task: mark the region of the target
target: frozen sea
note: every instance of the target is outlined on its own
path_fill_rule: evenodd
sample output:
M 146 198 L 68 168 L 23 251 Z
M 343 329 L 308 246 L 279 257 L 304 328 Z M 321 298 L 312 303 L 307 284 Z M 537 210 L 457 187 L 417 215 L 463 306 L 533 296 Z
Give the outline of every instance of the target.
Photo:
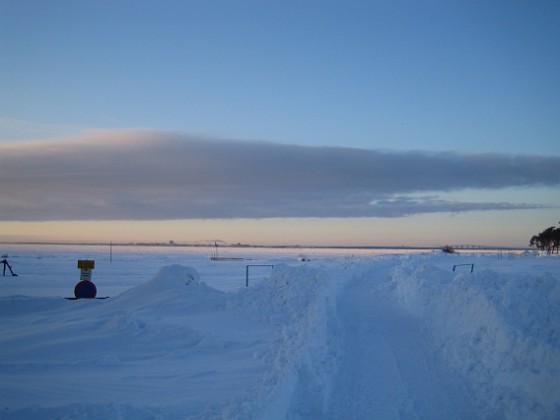
M 213 261 L 209 258 L 217 253 L 214 247 L 105 245 L 54 245 L 0 244 L 0 254 L 8 256 L 8 261 L 18 276 L 17 281 L 5 281 L 0 290 L 0 296 L 20 295 L 41 297 L 54 296 L 73 296 L 74 287 L 80 277 L 80 271 L 77 267 L 77 261 L 83 259 L 96 261 L 92 279 L 98 290 L 99 296 L 115 296 L 152 278 L 163 266 L 177 264 L 195 267 L 205 283 L 217 289 L 225 291 L 233 291 L 246 286 L 246 265 L 272 265 L 280 263 L 299 264 L 303 258 L 308 265 L 317 266 L 375 255 L 393 255 L 430 252 L 421 250 L 305 248 L 218 247 L 218 257 L 235 258 L 234 260 Z M 250 284 L 270 276 L 270 267 L 250 267 L 249 272 Z

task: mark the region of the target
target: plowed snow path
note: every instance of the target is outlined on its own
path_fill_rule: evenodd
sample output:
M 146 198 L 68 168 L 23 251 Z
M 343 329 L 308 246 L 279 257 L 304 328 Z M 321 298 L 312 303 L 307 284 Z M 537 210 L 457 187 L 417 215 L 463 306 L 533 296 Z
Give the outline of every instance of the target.
M 419 322 L 398 308 L 388 297 L 388 284 L 381 279 L 362 279 L 350 285 L 343 293 L 338 303 L 338 313 L 345 334 L 341 339 L 343 356 L 339 372 L 333 382 L 333 393 L 324 419 L 442 419 L 475 418 L 475 411 L 466 389 L 457 377 L 443 366 L 422 330 Z

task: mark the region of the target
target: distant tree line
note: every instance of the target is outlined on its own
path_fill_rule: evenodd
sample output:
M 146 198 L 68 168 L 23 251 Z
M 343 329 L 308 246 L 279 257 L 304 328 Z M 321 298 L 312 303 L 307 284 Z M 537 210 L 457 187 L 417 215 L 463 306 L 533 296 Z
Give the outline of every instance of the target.
M 534 246 L 541 250 L 545 251 L 549 254 L 558 254 L 558 248 L 560 240 L 560 228 L 550 227 L 543 231 L 538 234 L 533 236 L 530 241 L 530 246 Z

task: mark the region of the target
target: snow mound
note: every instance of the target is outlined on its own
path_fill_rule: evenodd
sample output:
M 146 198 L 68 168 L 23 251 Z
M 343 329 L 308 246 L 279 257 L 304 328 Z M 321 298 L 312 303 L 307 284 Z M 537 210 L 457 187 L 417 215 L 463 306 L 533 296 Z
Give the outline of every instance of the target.
M 508 274 L 498 273 L 488 270 L 468 274 L 445 271 L 425 263 L 420 265 L 418 260 L 408 260 L 395 269 L 393 278 L 395 294 L 398 300 L 409 312 L 423 320 L 429 333 L 448 362 L 470 382 L 482 405 L 489 407 L 485 415 L 509 418 L 560 418 L 560 352 L 560 284 L 552 275 Z
M 220 303 L 224 299 L 225 293 L 210 287 L 200 280 L 200 276 L 196 269 L 180 265 L 170 265 L 160 269 L 158 273 L 149 281 L 134 287 L 112 300 L 112 304 L 126 310 L 136 310 L 149 307 L 162 306 L 162 309 L 179 307 L 186 308 L 208 307 Z

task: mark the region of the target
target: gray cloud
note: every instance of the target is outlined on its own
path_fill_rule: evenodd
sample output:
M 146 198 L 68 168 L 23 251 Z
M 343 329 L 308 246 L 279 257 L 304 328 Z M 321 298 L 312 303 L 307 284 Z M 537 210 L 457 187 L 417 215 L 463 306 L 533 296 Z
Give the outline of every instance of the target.
M 417 199 L 410 195 L 425 192 L 447 192 L 465 189 L 496 189 L 527 186 L 560 186 L 560 157 L 514 156 L 499 154 L 474 155 L 451 153 L 393 152 L 327 147 L 308 147 L 258 142 L 211 139 L 141 130 L 135 131 L 116 130 L 112 131 L 94 131 L 73 139 L 40 141 L 0 145 L 0 220 L 170 219 L 178 218 L 353 217 L 372 216 L 391 217 L 430 212 L 453 212 L 498 209 L 541 208 L 540 204 L 486 203 L 451 202 L 430 198 Z
M 437 197 L 420 197 L 420 198 L 404 196 L 400 196 L 387 199 L 378 200 L 373 203 L 375 211 L 375 216 L 390 218 L 407 216 L 412 214 L 431 213 L 446 212 L 455 213 L 475 211 L 502 210 L 519 210 L 528 209 L 545 208 L 545 205 L 531 204 L 525 204 L 501 202 L 464 202 L 438 199 Z

